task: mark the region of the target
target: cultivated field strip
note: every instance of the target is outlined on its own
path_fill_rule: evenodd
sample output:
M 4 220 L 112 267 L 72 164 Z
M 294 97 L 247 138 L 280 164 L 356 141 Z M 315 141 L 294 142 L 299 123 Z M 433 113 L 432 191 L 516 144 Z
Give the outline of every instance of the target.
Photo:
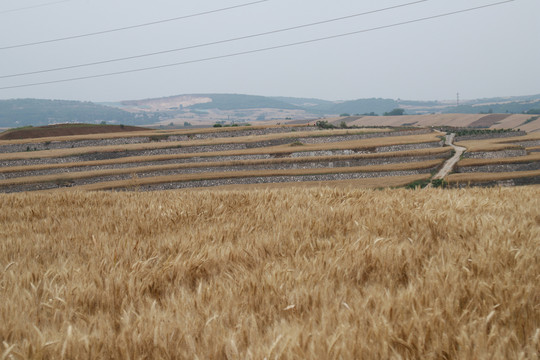
M 4 179 L 24 178 L 56 174 L 77 173 L 75 174 L 98 172 L 105 174 L 138 173 L 153 171 L 186 170 L 203 168 L 246 167 L 265 169 L 286 169 L 359 166 L 380 165 L 415 162 L 424 160 L 442 159 L 449 155 L 449 151 L 436 154 L 413 153 L 408 156 L 386 156 L 382 154 L 377 157 L 366 157 L 366 155 L 350 155 L 276 158 L 228 160 L 224 158 L 207 158 L 215 161 L 201 161 L 205 158 L 193 158 L 162 161 L 150 161 L 143 163 L 123 163 L 92 165 L 81 163 L 70 164 L 79 166 L 63 167 L 57 165 L 53 167 L 43 166 L 36 166 L 18 167 L 14 169 L 4 168 L 11 171 L 0 172 L 0 185 L 5 183 Z
M 340 160 L 353 160 L 385 158 L 426 157 L 430 156 L 439 157 L 447 157 L 451 149 L 439 147 L 429 147 L 425 149 L 371 153 L 350 150 L 332 151 L 307 151 L 288 153 L 280 153 L 254 154 L 249 150 L 230 151 L 206 153 L 179 154 L 144 156 L 133 156 L 104 160 L 79 161 L 75 158 L 62 158 L 63 162 L 55 162 L 48 164 L 35 164 L 31 161 L 20 161 L 20 163 L 29 163 L 33 165 L 23 165 L 13 166 L 12 164 L 18 162 L 6 163 L 0 168 L 0 173 L 7 177 L 12 177 L 6 174 L 37 171 L 69 171 L 73 168 L 90 170 L 90 168 L 96 169 L 130 167 L 158 164 L 172 164 L 202 162 L 219 162 L 242 161 L 266 159 L 279 159 L 283 161 L 306 161 L 310 159 L 314 161 L 322 161 L 335 159 Z M 401 162 L 397 158 L 395 162 Z
M 83 147 L 110 146 L 159 142 L 174 142 L 196 140 L 203 140 L 219 138 L 223 139 L 231 137 L 246 136 L 254 136 L 289 133 L 293 132 L 300 133 L 304 136 L 318 129 L 315 127 L 281 127 L 252 129 L 249 127 L 244 128 L 240 128 L 236 131 L 218 131 L 210 132 L 206 129 L 202 129 L 198 132 L 188 131 L 190 130 L 162 132 L 164 131 L 150 133 L 144 132 L 139 132 L 135 134 L 131 133 L 121 133 L 114 136 L 96 138 L 94 134 L 93 136 L 44 138 L 21 140 L 0 141 L 0 153 L 30 151 L 52 149 L 77 148 Z M 389 130 L 379 129 L 372 129 L 368 132 L 384 132 Z M 130 136 L 121 136 L 125 134 Z
M 540 154 L 532 149 L 540 144 L 540 133 L 533 133 L 521 136 L 502 138 L 492 138 L 457 142 L 457 144 L 467 147 L 467 151 L 457 165 L 455 169 L 456 173 L 447 177 L 447 182 L 461 186 L 476 185 L 489 186 L 498 185 L 511 186 L 516 185 L 539 184 L 540 180 L 538 172 L 540 168 Z
M 367 148 L 377 146 L 386 146 L 406 144 L 424 143 L 430 140 L 434 142 L 438 141 L 434 133 L 428 133 L 411 131 L 398 133 L 396 137 L 393 133 L 388 133 L 383 137 L 364 134 L 364 131 L 355 131 L 349 134 L 341 130 L 324 130 L 316 133 L 310 132 L 311 138 L 308 133 L 299 134 L 295 133 L 276 134 L 253 136 L 244 136 L 187 141 L 164 141 L 119 145 L 97 146 L 89 146 L 78 148 L 65 148 L 49 150 L 0 153 L 0 161 L 21 160 L 40 158 L 58 158 L 95 153 L 116 155 L 120 153 L 128 153 L 132 155 L 164 151 L 172 153 L 186 153 L 241 149 L 270 147 L 293 143 L 303 143 L 299 140 L 309 141 L 309 145 L 320 144 L 325 144 L 331 149 L 335 143 L 347 144 L 362 141 L 362 146 Z
M 176 136 L 184 136 L 189 139 L 193 138 L 198 139 L 202 138 L 221 137 L 253 135 L 291 132 L 302 131 L 319 130 L 314 126 L 307 126 L 301 125 L 262 126 L 209 128 L 197 129 L 167 130 L 155 130 L 128 132 L 100 133 L 92 134 L 44 137 L 28 139 L 0 140 L 0 145 L 17 145 L 38 144 L 46 142 L 68 142 L 87 141 L 91 140 L 98 141 L 116 139 L 143 138 L 149 138 L 153 137 L 160 140 Z M 384 131 L 384 129 L 375 129 L 378 131 Z
M 207 138 L 195 140 L 164 141 L 115 145 L 102 145 L 97 139 L 95 145 L 76 148 L 65 148 L 0 154 L 0 192 L 10 192 L 44 190 L 69 187 L 84 189 L 111 189 L 136 188 L 145 190 L 240 184 L 351 180 L 380 177 L 425 175 L 433 172 L 451 155 L 450 148 L 444 148 L 438 133 L 426 129 L 389 131 L 385 129 L 348 129 L 297 131 L 305 128 L 269 128 L 266 134 L 265 129 L 228 131 L 226 137 L 219 137 L 223 132 L 206 131 Z M 160 134 L 170 140 L 179 134 L 175 131 L 174 135 Z M 128 139 L 119 133 L 115 139 Z
M 522 144 L 537 144 L 540 140 L 540 132 L 536 132 L 534 133 L 530 133 L 526 135 L 513 137 L 501 138 L 496 137 L 488 139 L 475 140 L 457 141 L 455 145 L 466 147 L 469 153 L 476 152 L 485 152 L 512 149 L 517 149 L 534 145 L 527 145 L 523 146 Z
M 55 142 L 49 140 L 30 143 L 26 142 L 13 144 L 12 141 L 0 141 L 0 153 L 11 153 L 60 149 L 115 146 L 124 145 L 162 143 L 174 143 L 175 147 L 183 142 L 187 146 L 195 146 L 204 140 L 219 139 L 221 143 L 228 143 L 225 139 L 237 137 L 250 144 L 255 136 L 258 140 L 271 141 L 277 139 L 298 138 L 294 140 L 307 144 L 342 141 L 405 135 L 431 133 L 426 129 L 403 130 L 399 131 L 383 128 L 373 128 L 349 130 L 337 129 L 330 131 L 317 131 L 317 127 L 278 127 L 274 128 L 251 130 L 242 129 L 237 131 L 220 132 L 186 133 L 171 132 L 172 134 L 162 133 L 149 136 L 123 137 L 96 139 L 62 140 L 60 136 Z
M 447 178 L 448 183 L 463 184 L 477 184 L 493 185 L 494 182 L 503 181 L 510 181 L 510 182 L 502 185 L 517 185 L 540 184 L 540 170 L 533 170 L 531 171 L 522 171 L 500 172 L 482 172 L 460 173 L 451 174 Z M 518 183 L 514 183 L 511 181 L 517 181 Z
M 342 180 L 328 180 L 322 181 L 318 180 L 312 181 L 288 182 L 263 183 L 245 184 L 232 184 L 216 185 L 212 187 L 212 190 L 232 190 L 236 191 L 255 190 L 285 189 L 302 188 L 315 188 L 328 187 L 344 189 L 357 189 L 364 188 L 368 189 L 387 188 L 394 188 L 403 187 L 414 182 L 425 181 L 431 177 L 431 174 L 410 175 L 378 177 Z M 190 188 L 189 191 L 207 191 L 208 187 L 199 187 L 197 188 Z
M 303 168 L 288 166 L 276 166 L 271 170 L 267 164 L 253 165 L 223 166 L 217 163 L 215 167 L 183 167 L 179 168 L 167 166 L 166 169 L 153 167 L 133 169 L 104 170 L 68 173 L 61 176 L 55 175 L 46 175 L 31 177 L 24 177 L 0 180 L 0 188 L 5 192 L 20 191 L 21 185 L 25 191 L 55 188 L 62 186 L 74 186 L 99 183 L 98 185 L 87 187 L 87 189 L 108 189 L 141 186 L 141 185 L 171 183 L 168 188 L 186 187 L 185 183 L 191 181 L 190 184 L 197 185 L 194 181 L 205 180 L 228 179 L 228 184 L 238 181 L 252 183 L 258 180 L 247 180 L 254 178 L 262 178 L 257 182 L 273 182 L 266 179 L 271 178 L 289 177 L 295 181 L 301 181 L 304 177 L 310 181 L 317 180 L 317 177 L 334 180 L 345 179 L 388 176 L 395 173 L 396 176 L 429 173 L 441 165 L 444 159 L 436 159 L 421 162 L 395 163 L 384 165 L 360 166 L 348 166 L 344 163 L 342 167 L 329 166 L 330 164 L 309 163 Z

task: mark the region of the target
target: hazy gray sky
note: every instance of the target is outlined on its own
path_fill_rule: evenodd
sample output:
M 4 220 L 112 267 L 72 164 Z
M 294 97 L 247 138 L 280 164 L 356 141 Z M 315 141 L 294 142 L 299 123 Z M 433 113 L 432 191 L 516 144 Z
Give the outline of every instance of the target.
M 540 94 L 540 0 L 517 0 L 505 4 L 466 13 L 328 40 L 251 54 L 140 72 L 55 84 L 0 90 L 0 98 L 38 98 L 107 101 L 148 98 L 191 93 L 236 93 L 275 96 L 317 97 L 331 100 L 376 97 L 410 99 L 454 99 L 458 90 L 463 98 Z M 250 6 L 136 29 L 33 46 L 0 50 L 0 76 L 82 64 L 207 43 L 331 19 L 407 3 L 415 0 L 354 1 L 350 0 L 270 0 Z M 189 1 L 161 0 L 66 0 L 0 0 L 0 48 L 15 45 L 101 31 L 203 12 L 247 3 L 251 0 L 211 0 Z M 501 0 L 429 0 L 414 5 L 326 24 L 234 42 L 120 62 L 34 75 L 0 79 L 0 87 L 80 77 L 188 61 L 270 47 L 373 28 L 493 3 Z

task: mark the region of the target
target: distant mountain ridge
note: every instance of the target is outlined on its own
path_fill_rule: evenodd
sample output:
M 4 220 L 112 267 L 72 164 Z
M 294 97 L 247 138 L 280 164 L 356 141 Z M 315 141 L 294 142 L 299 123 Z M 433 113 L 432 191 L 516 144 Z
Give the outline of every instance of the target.
M 255 122 L 261 120 L 313 119 L 344 114 L 357 115 L 380 115 L 402 107 L 408 115 L 436 113 L 448 114 L 453 113 L 469 114 L 488 113 L 522 113 L 540 109 L 540 95 L 489 98 L 461 101 L 459 106 L 449 101 L 424 101 L 376 98 L 344 101 L 333 101 L 311 98 L 273 97 L 237 94 L 186 94 L 159 98 L 105 103 L 98 103 L 60 100 L 22 99 L 0 100 L 0 127 L 37 126 L 71 122 L 100 123 L 136 125 L 167 124 L 172 121 L 181 124 L 198 121 L 203 118 L 206 124 L 217 121 Z
M 519 113 L 540 107 L 540 95 L 489 98 L 469 100 L 462 100 L 459 106 L 448 101 L 427 101 L 378 98 L 361 99 L 342 101 L 334 101 L 312 98 L 281 97 L 277 96 L 273 97 L 237 94 L 190 94 L 169 97 L 141 100 L 135 101 L 140 108 L 129 107 L 134 101 L 122 101 L 122 108 L 132 110 L 144 110 L 144 105 L 159 102 L 166 106 L 156 110 L 176 109 L 175 100 L 179 98 L 206 99 L 190 106 L 182 106 L 183 109 L 206 110 L 213 109 L 226 110 L 262 109 L 267 108 L 293 110 L 302 110 L 314 115 L 337 115 L 342 113 L 359 114 L 374 113 L 379 115 L 397 108 L 404 108 L 408 114 L 437 113 L 475 113 L 486 112 Z M 167 101 L 171 101 L 167 107 Z
M 89 123 L 112 122 L 131 124 L 137 123 L 138 119 L 136 115 L 119 109 L 89 102 L 58 100 L 28 99 L 14 99 L 10 100 L 0 100 L 0 127 L 14 127 L 47 125 L 61 123 Z

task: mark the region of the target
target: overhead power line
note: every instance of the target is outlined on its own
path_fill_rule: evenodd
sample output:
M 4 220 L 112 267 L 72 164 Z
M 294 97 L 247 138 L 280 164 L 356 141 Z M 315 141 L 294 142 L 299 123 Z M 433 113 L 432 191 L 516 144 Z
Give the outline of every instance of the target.
M 15 12 L 32 9 L 58 4 L 73 1 L 71 0 L 59 0 L 61 1 L 57 1 L 40 4 L 24 7 L 6 10 L 0 11 L 0 14 L 10 13 Z
M 182 16 L 166 19 L 145 23 L 123 27 L 112 29 L 88 33 L 64 37 L 46 40 L 27 43 L 7 46 L 0 47 L 0 50 L 4 50 L 31 46 L 50 43 L 87 37 L 132 29 L 150 26 L 170 22 L 216 13 L 253 5 L 269 1 L 271 0 L 259 0 L 251 2 L 203 12 Z M 63 0 L 67 2 L 72 0 Z
M 128 70 L 119 71 L 101 74 L 69 78 L 65 79 L 48 81 L 31 83 L 19 85 L 0 87 L 0 90 L 10 89 L 67 82 L 89 79 L 105 77 L 116 75 L 146 71 L 203 62 L 214 60 L 234 57 L 279 49 L 317 42 L 344 37 L 391 28 L 424 21 L 441 18 L 491 7 L 497 6 L 516 1 L 514 0 L 508 0 L 499 2 L 436 15 L 406 21 L 382 26 L 329 36 L 308 40 L 280 45 L 234 53 L 173 63 Z
M 98 65 L 135 59 L 165 54 L 168 53 L 177 52 L 226 43 L 258 37 L 284 32 L 310 27 L 343 20 L 358 17 L 408 6 L 428 1 L 430 0 L 420 0 L 412 2 L 361 13 L 326 20 L 302 25 L 279 29 L 260 33 L 222 40 L 200 44 L 184 47 L 143 54 L 88 63 L 40 70 L 0 76 L 0 79 L 24 76 L 71 69 Z

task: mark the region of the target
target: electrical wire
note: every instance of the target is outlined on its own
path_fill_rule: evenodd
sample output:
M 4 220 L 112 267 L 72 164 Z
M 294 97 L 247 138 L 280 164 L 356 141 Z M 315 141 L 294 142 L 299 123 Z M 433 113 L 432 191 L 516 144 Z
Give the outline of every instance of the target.
M 309 27 L 343 20 L 375 13 L 381 12 L 425 2 L 430 0 L 419 0 L 416 1 L 394 6 L 356 14 L 336 18 L 312 23 L 291 27 L 270 31 L 223 40 L 184 47 L 137 55 L 100 61 L 69 66 L 27 72 L 0 76 L 0 79 L 17 77 L 64 70 L 98 65 L 141 58 L 146 57 L 160 55 L 168 53 L 177 52 L 226 43 L 253 38 Z
M 2 11 L 0 11 L 0 14 L 10 13 L 15 12 L 32 9 L 58 4 L 73 1 L 71 0 L 59 0 L 61 1 L 57 1 L 46 3 L 30 6 L 13 9 L 6 10 Z
M 81 38 L 121 31 L 155 25 L 175 21 L 216 13 L 249 6 L 269 1 L 271 0 L 260 0 L 251 2 L 203 12 L 161 20 L 140 24 L 106 30 L 82 34 L 58 38 L 40 41 L 8 46 L 0 47 L 0 50 L 4 50 L 25 47 L 56 42 Z M 67 2 L 72 0 L 63 0 Z
M 420 18 L 392 24 L 386 25 L 345 33 L 292 43 L 257 49 L 210 57 L 180 62 L 166 64 L 135 69 L 119 71 L 95 75 L 84 76 L 65 79 L 48 81 L 31 83 L 19 85 L 0 87 L 0 90 L 4 90 L 18 88 L 67 82 L 90 79 L 130 73 L 141 72 L 150 70 L 159 69 L 184 65 L 240 56 L 250 54 L 291 47 L 339 38 L 385 29 L 411 24 L 434 19 L 441 18 L 491 7 L 497 6 L 516 1 L 514 0 L 508 0 L 499 2 L 471 8 Z

